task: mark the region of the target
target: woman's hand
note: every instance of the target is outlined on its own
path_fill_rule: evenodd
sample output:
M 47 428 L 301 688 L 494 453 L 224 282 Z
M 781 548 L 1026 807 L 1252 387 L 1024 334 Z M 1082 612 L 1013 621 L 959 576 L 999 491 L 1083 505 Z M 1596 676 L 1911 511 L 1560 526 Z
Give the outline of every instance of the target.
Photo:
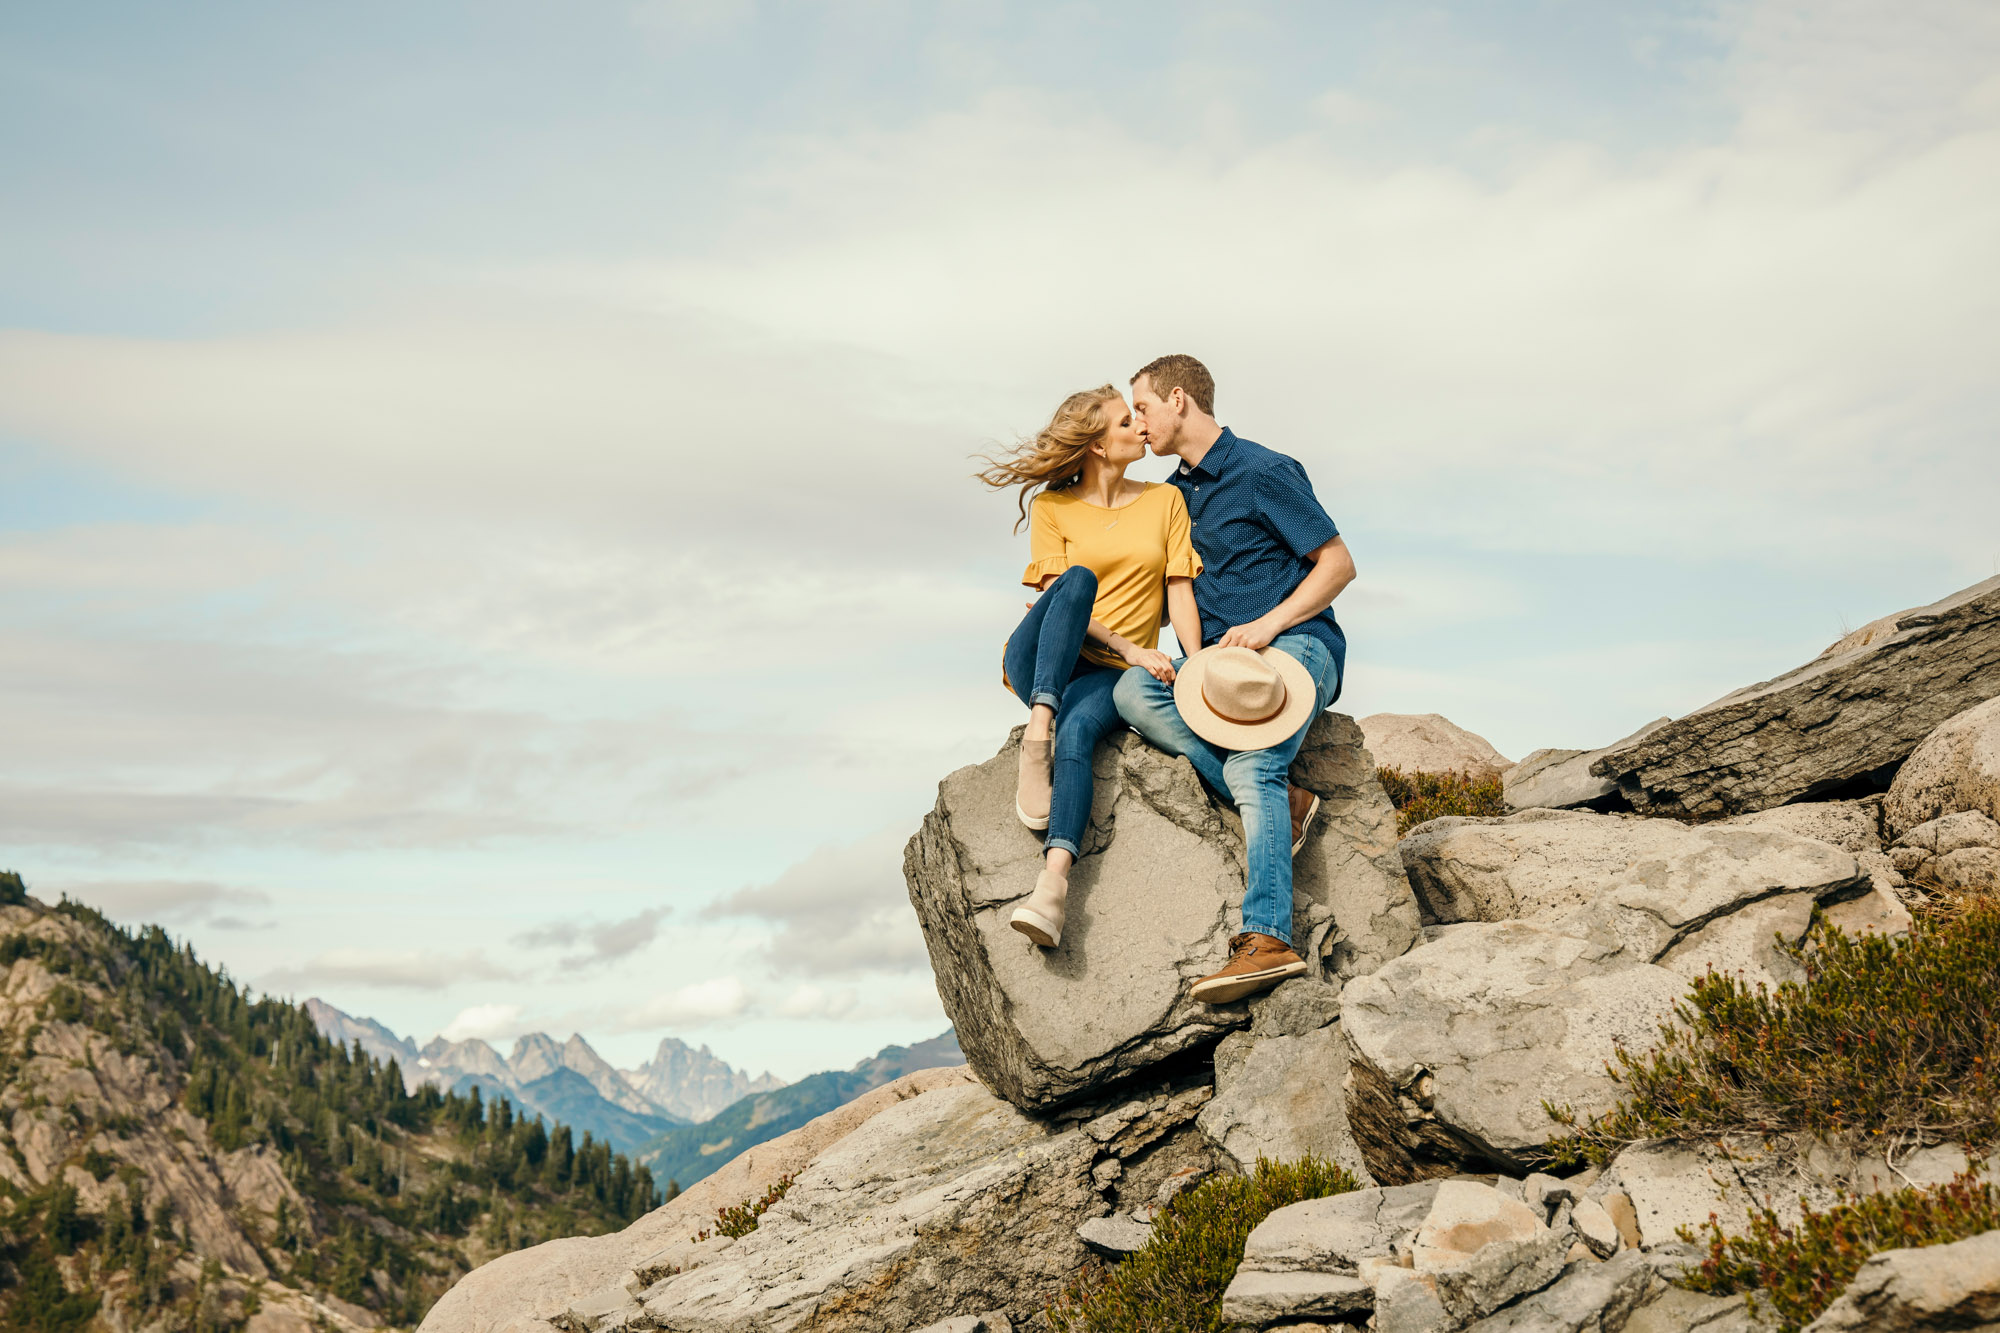
M 1142 668 L 1162 683 L 1172 684 L 1177 676 L 1171 658 L 1159 650 L 1143 649 L 1121 639 L 1119 649 L 1121 656 L 1131 665 Z

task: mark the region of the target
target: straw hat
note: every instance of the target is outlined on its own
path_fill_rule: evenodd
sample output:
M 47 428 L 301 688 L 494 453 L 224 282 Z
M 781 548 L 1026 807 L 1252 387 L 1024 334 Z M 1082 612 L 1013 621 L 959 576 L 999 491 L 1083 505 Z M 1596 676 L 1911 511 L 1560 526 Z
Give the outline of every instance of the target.
M 1316 684 L 1307 668 L 1290 654 L 1271 646 L 1257 652 L 1243 647 L 1207 647 L 1187 658 L 1178 671 L 1174 686 L 1176 704 L 1185 723 L 1200 737 L 1226 749 L 1240 751 L 1268 748 L 1290 737 L 1312 717 L 1316 700 Z

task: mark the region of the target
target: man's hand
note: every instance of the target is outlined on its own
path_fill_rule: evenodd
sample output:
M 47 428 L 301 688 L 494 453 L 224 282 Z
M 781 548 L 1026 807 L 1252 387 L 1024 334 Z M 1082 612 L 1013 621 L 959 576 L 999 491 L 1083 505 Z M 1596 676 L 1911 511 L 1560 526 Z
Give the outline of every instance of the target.
M 1227 630 L 1217 642 L 1216 647 L 1244 647 L 1257 652 L 1269 646 L 1279 632 L 1279 628 L 1268 616 Z

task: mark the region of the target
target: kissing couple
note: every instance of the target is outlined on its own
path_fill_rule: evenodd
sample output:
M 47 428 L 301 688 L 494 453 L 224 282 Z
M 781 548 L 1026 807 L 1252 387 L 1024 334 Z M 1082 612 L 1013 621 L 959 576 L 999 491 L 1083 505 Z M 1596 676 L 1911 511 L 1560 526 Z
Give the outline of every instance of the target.
M 1308 970 L 1292 946 L 1292 857 L 1302 846 L 1321 802 L 1289 781 L 1289 768 L 1313 719 L 1340 695 L 1346 644 L 1330 605 L 1356 575 L 1350 554 L 1299 463 L 1217 424 L 1213 377 L 1195 357 L 1172 354 L 1152 361 L 1130 378 L 1131 402 L 1111 384 L 1069 395 L 1045 428 L 979 475 L 989 486 L 1019 486 L 1020 521 L 1030 528 L 1030 560 L 1022 581 L 1041 593 L 1004 647 L 1002 680 L 1030 709 L 1021 750 L 1016 809 L 1027 828 L 1046 831 L 1044 865 L 1032 894 L 1011 916 L 1011 926 L 1045 949 L 1060 947 L 1069 881 L 1091 809 L 1094 747 L 1122 721 L 1159 750 L 1188 758 L 1206 787 L 1236 803 L 1246 839 L 1246 889 L 1227 965 L 1192 986 L 1193 998 L 1213 1005 L 1234 1001 Z M 1178 461 L 1166 484 L 1128 479 L 1126 473 L 1149 449 Z M 1172 660 L 1157 647 L 1162 619 L 1170 624 L 1185 656 Z

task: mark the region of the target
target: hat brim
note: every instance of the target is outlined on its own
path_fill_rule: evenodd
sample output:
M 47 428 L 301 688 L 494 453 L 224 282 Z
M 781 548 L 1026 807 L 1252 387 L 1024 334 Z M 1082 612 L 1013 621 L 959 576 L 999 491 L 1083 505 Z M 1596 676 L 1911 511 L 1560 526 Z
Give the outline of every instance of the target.
M 1317 701 L 1317 686 L 1309 670 L 1292 655 L 1275 647 L 1267 647 L 1258 654 L 1281 674 L 1286 690 L 1286 705 L 1277 715 L 1256 723 L 1238 723 L 1218 715 L 1203 699 L 1202 684 L 1217 646 L 1207 647 L 1187 658 L 1177 672 L 1174 688 L 1176 707 L 1194 734 L 1220 747 L 1237 752 L 1268 748 L 1288 739 L 1312 719 Z

